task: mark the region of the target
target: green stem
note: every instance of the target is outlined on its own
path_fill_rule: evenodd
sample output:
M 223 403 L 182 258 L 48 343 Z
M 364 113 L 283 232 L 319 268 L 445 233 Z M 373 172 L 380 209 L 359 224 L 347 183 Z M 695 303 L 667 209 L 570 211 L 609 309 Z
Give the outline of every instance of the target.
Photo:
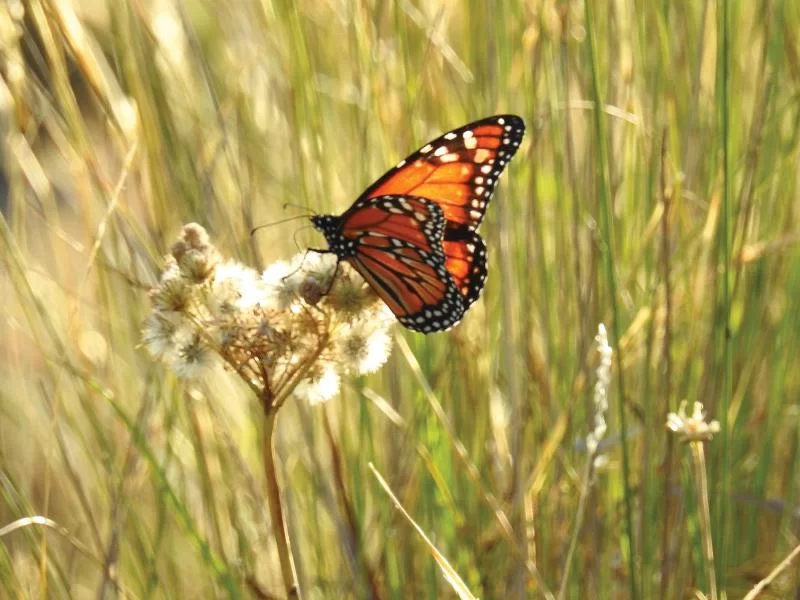
M 633 522 L 633 502 L 630 472 L 630 450 L 627 436 L 622 351 L 619 347 L 620 333 L 620 314 L 617 298 L 617 285 L 613 259 L 613 239 L 610 182 L 603 111 L 604 106 L 599 84 L 599 68 L 594 36 L 594 24 L 591 0 L 585 0 L 587 43 L 591 67 L 594 108 L 593 117 L 598 156 L 600 217 L 602 239 L 601 248 L 606 279 L 608 284 L 610 301 L 613 317 L 612 325 L 613 337 L 617 346 L 616 356 L 618 369 L 617 384 L 618 396 L 617 400 L 622 454 L 622 470 L 624 494 L 626 535 L 628 544 L 627 553 L 629 573 L 630 598 L 638 598 L 638 588 L 636 582 L 636 558 Z
M 568 581 L 574 554 L 585 514 L 591 483 L 594 461 L 596 456 L 596 452 L 589 452 L 587 457 L 583 479 L 583 486 L 581 490 L 578 509 L 571 538 L 558 595 L 558 600 L 563 600 L 566 596 Z
M 695 480 L 698 496 L 703 552 L 709 579 L 710 600 L 718 600 L 717 581 L 715 569 L 708 490 L 705 456 L 703 442 L 693 440 L 690 444 L 692 455 Z
M 721 29 L 721 46 L 719 59 L 721 66 L 720 110 L 723 159 L 723 179 L 721 244 L 723 276 L 722 287 L 722 318 L 724 325 L 722 329 L 723 365 L 723 388 L 718 412 L 721 428 L 720 443 L 721 457 L 720 492 L 717 499 L 716 529 L 717 541 L 717 572 L 719 576 L 719 587 L 724 590 L 727 567 L 727 502 L 730 497 L 730 482 L 731 464 L 729 411 L 732 395 L 732 358 L 733 344 L 731 328 L 731 303 L 730 280 L 731 252 L 730 227 L 732 188 L 730 133 L 730 100 L 731 90 L 730 57 L 730 39 L 731 1 L 723 0 L 721 8 L 721 19 L 718 25 Z

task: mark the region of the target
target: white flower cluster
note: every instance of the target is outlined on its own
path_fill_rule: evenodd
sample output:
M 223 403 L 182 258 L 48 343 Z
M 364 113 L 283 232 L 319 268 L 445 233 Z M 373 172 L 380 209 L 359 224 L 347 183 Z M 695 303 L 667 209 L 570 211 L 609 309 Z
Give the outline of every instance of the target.
M 279 405 L 290 393 L 313 402 L 324 401 L 335 394 L 339 386 L 339 374 L 343 372 L 362 374 L 375 371 L 387 360 L 391 345 L 390 329 L 396 321 L 388 308 L 346 263 L 337 264 L 334 256 L 312 253 L 297 256 L 291 261 L 272 264 L 261 276 L 255 270 L 233 261 L 223 261 L 201 225 L 188 224 L 171 250 L 159 283 L 151 292 L 153 311 L 143 326 L 143 342 L 153 356 L 167 362 L 181 378 L 196 378 L 220 363 L 233 370 L 271 404 Z

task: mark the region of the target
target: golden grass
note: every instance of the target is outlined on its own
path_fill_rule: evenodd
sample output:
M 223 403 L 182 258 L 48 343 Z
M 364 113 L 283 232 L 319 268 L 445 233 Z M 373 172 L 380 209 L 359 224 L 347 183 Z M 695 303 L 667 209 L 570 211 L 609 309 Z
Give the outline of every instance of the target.
M 671 598 L 711 587 L 688 453 L 669 439 L 665 416 L 683 400 L 701 401 L 723 431 L 705 447 L 717 586 L 739 598 L 795 547 L 798 437 L 798 209 L 800 6 L 785 0 L 760 3 L 422 2 L 112 2 L 105 5 L 54 0 L 13 0 L 0 7 L 0 279 L 2 356 L 0 402 L 0 586 L 12 597 L 281 597 L 280 570 L 267 512 L 260 454 L 259 408 L 241 384 L 226 376 L 195 386 L 178 380 L 140 348 L 140 329 L 163 256 L 184 223 L 199 221 L 226 254 L 258 269 L 323 241 L 300 220 L 248 235 L 251 227 L 303 212 L 284 203 L 338 214 L 385 169 L 442 131 L 496 112 L 517 112 L 529 125 L 524 145 L 503 177 L 482 229 L 490 254 L 490 276 L 482 299 L 453 332 L 427 336 L 400 331 L 395 353 L 379 375 L 348 380 L 340 396 L 320 407 L 289 401 L 279 416 L 276 438 L 288 527 L 304 598 L 452 597 L 457 590 L 372 475 L 371 464 L 467 591 L 478 598 L 543 597 L 560 589 L 571 539 L 577 540 L 563 596 Z M 586 472 L 586 436 L 594 425 L 595 332 L 600 321 L 607 325 L 615 355 L 608 433 L 600 446 L 602 465 Z M 796 573 L 787 569 L 761 594 L 782 597 L 796 587 Z M 583 491 L 582 528 L 573 528 Z

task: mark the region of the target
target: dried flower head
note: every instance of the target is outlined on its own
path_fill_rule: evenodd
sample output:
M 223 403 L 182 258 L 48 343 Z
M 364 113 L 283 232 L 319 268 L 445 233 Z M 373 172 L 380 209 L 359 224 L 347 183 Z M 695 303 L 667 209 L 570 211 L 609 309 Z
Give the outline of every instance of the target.
M 354 317 L 362 313 L 370 307 L 375 305 L 374 298 L 374 293 L 370 287 L 366 285 L 359 275 L 353 269 L 344 269 L 338 277 L 337 285 L 330 290 L 328 301 L 333 309 L 340 313 L 346 318 Z
M 191 378 L 199 376 L 221 362 L 245 380 L 270 408 L 278 407 L 291 392 L 313 403 L 327 400 L 338 391 L 340 373 L 362 374 L 377 370 L 387 359 L 391 343 L 390 330 L 395 321 L 388 309 L 348 264 L 337 264 L 335 256 L 313 253 L 295 256 L 291 261 L 274 263 L 261 274 L 237 262 L 222 259 L 203 228 L 195 224 L 186 225 L 179 240 L 174 244 L 159 283 L 151 293 L 153 312 L 143 324 L 143 343 L 154 357 L 165 361 L 182 377 Z
M 298 287 L 298 293 L 301 299 L 309 305 L 314 306 L 318 304 L 327 291 L 318 279 L 309 276 L 302 281 Z
M 207 232 L 198 224 L 192 223 L 184 226 L 182 235 L 173 245 L 170 252 L 171 259 L 177 264 L 180 272 L 186 279 L 195 283 L 202 283 L 210 276 L 219 260 L 219 256 L 215 248 L 210 245 Z
M 160 312 L 183 312 L 188 309 L 192 294 L 191 283 L 181 276 L 171 276 L 162 278 L 161 284 L 151 291 L 151 299 L 154 309 Z

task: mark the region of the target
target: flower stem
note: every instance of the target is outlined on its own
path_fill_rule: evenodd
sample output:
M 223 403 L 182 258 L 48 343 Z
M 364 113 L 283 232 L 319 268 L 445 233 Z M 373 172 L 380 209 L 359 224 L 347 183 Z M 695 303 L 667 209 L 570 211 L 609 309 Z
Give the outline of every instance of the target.
M 710 598 L 714 600 L 718 600 L 717 583 L 715 569 L 708 490 L 706 471 L 706 465 L 703 441 L 693 441 L 689 443 L 692 454 L 693 468 L 698 497 L 701 532 L 703 543 L 704 557 L 709 578 Z
M 274 435 L 277 411 L 265 411 L 263 442 L 263 457 L 267 490 L 267 497 L 271 520 L 276 540 L 284 585 L 289 599 L 300 599 L 301 597 L 287 529 L 284 518 L 280 495 L 280 489 L 275 464 Z

